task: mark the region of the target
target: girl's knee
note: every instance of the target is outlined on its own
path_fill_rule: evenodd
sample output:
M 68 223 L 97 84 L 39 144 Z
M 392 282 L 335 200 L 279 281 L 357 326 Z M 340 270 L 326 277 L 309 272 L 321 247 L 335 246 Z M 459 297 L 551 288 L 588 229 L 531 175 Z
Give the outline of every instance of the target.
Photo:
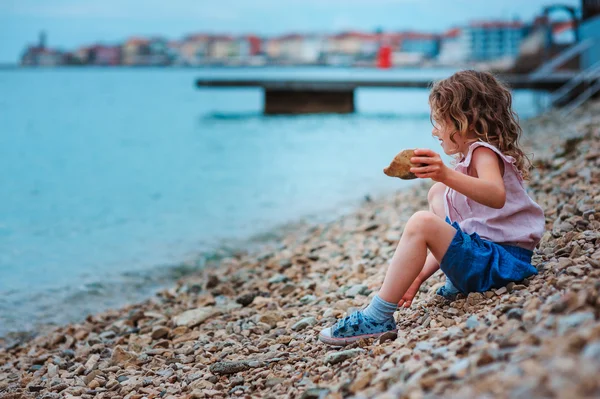
M 445 218 L 444 199 L 443 197 L 446 187 L 444 184 L 438 182 L 433 185 L 429 191 L 428 196 L 429 210 L 434 213 L 439 217 L 443 219 Z
M 430 230 L 432 226 L 435 226 L 435 223 L 439 221 L 439 217 L 432 212 L 428 211 L 418 211 L 409 219 L 405 228 L 404 234 L 427 234 Z
M 447 187 L 443 183 L 437 182 L 430 189 L 428 193 L 428 200 L 429 204 L 431 204 L 443 195 L 446 188 Z

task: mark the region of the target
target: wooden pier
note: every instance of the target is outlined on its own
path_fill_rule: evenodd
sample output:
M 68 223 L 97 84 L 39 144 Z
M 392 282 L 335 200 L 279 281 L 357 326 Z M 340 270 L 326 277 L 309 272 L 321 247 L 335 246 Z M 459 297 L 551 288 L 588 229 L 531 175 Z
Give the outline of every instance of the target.
M 196 86 L 201 88 L 206 87 L 255 87 L 264 89 L 264 113 L 269 115 L 280 114 L 335 113 L 351 113 L 355 111 L 355 89 L 360 88 L 429 88 L 434 79 L 365 80 L 274 80 L 266 79 L 262 80 L 248 79 L 197 79 Z M 575 76 L 577 72 L 556 72 L 548 75 L 533 78 L 529 75 L 509 75 L 499 76 L 500 79 L 513 89 L 528 89 L 548 91 L 552 92 L 559 89 Z

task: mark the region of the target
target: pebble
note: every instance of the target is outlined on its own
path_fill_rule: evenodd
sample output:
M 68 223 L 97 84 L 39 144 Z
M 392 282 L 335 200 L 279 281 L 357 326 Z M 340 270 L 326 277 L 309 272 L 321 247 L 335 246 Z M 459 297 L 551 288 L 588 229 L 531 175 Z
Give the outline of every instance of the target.
M 247 293 L 237 297 L 236 300 L 237 303 L 243 306 L 247 306 L 251 304 L 257 295 L 256 293 Z
M 164 326 L 157 326 L 153 327 L 151 335 L 152 339 L 157 340 L 165 337 L 169 335 L 170 331 L 170 329 Z
M 113 351 L 111 357 L 111 364 L 116 365 L 126 365 L 133 362 L 137 360 L 137 356 L 135 353 L 127 351 L 121 346 L 117 346 Z
M 285 284 L 280 290 L 279 288 L 279 294 L 283 296 L 286 296 L 290 294 L 296 290 L 296 286 L 295 284 L 287 283 L 289 284 Z
M 314 295 L 306 295 L 299 299 L 299 301 L 303 304 L 307 304 L 311 302 L 316 301 L 318 298 Z
M 300 331 L 310 326 L 317 324 L 317 322 L 316 318 L 311 316 L 303 319 L 295 323 L 291 328 L 294 331 Z
M 273 276 L 267 281 L 271 284 L 276 284 L 288 281 L 289 279 L 285 275 L 279 274 L 277 274 Z
M 524 314 L 524 310 L 519 308 L 512 308 L 506 313 L 507 319 L 511 319 L 520 320 L 522 319 Z
M 64 349 L 63 351 L 62 349 L 60 356 L 66 358 L 73 358 L 75 355 L 75 351 L 74 351 L 71 349 Z
M 380 344 L 384 343 L 388 341 L 393 341 L 397 338 L 398 334 L 397 333 L 392 331 L 388 331 L 380 336 L 378 339 L 378 341 Z
M 282 320 L 282 318 L 281 314 L 274 312 L 267 312 L 269 313 L 264 313 L 259 316 L 258 321 L 262 323 L 266 323 L 272 327 L 276 327 L 277 323 L 278 322 Z
M 281 378 L 269 378 L 265 381 L 265 385 L 268 387 L 273 387 L 282 383 L 285 382 L 285 379 Z
M 600 362 L 600 341 L 595 341 L 587 344 L 584 348 L 582 354 L 583 357 L 592 360 L 596 362 Z
M 206 289 L 209 289 L 217 287 L 220 282 L 219 278 L 216 275 L 212 274 L 208 274 L 206 281 Z
M 436 348 L 431 351 L 431 353 L 434 359 L 444 359 L 448 356 L 449 352 L 449 350 L 447 346 L 441 346 L 443 347 Z
M 176 326 L 194 327 L 200 324 L 209 318 L 218 314 L 219 310 L 214 307 L 200 307 L 202 308 L 192 309 L 184 312 L 174 317 L 173 321 Z
M 84 366 L 85 368 L 85 372 L 88 373 L 95 369 L 100 359 L 100 355 L 96 354 L 92 354 L 87 361 Z
M 466 321 L 466 327 L 470 329 L 476 329 L 480 324 L 480 323 L 477 316 L 475 315 L 471 315 Z
M 560 335 L 564 334 L 570 329 L 576 328 L 589 321 L 595 321 L 595 316 L 593 312 L 578 312 L 567 316 L 563 316 L 558 319 L 558 323 L 557 330 Z
M 340 363 L 346 360 L 357 356 L 365 351 L 364 349 L 360 348 L 356 348 L 352 349 L 342 351 L 330 353 L 325 357 L 324 362 L 326 364 L 335 364 Z
M 352 383 L 349 388 L 350 392 L 355 393 L 356 393 L 366 388 L 373 379 L 373 375 L 374 373 L 370 371 L 366 371 L 358 374 Z
M 401 237 L 401 235 L 399 232 L 395 231 L 391 231 L 387 233 L 385 237 L 385 240 L 389 242 L 394 243 L 399 241 Z
M 49 378 L 53 378 L 58 376 L 58 366 L 56 365 L 50 364 L 48 365 L 47 374 Z
M 250 388 L 249 386 L 239 385 L 229 390 L 228 394 L 242 394 L 249 390 Z M 219 391 L 213 391 L 219 393 L 214 395 L 216 396 L 221 393 L 223 393 Z
M 243 385 L 245 381 L 244 377 L 239 375 L 235 375 L 237 376 L 234 376 L 229 379 L 229 383 L 231 387 L 237 386 L 239 385 Z
M 419 342 L 418 342 L 415 347 L 415 350 L 424 351 L 424 352 L 429 351 L 433 348 L 433 345 L 431 343 L 423 341 Z
M 445 331 L 445 335 L 452 339 L 461 338 L 464 336 L 462 329 L 458 327 L 454 326 L 449 328 Z
M 456 378 L 464 378 L 466 375 L 469 369 L 470 365 L 470 360 L 467 358 L 463 359 L 461 359 L 455 362 L 448 370 L 449 374 Z
M 307 390 L 303 392 L 303 393 L 300 397 L 300 399 L 325 399 L 331 390 L 327 388 L 311 388 Z
M 221 374 L 225 375 L 228 374 L 232 374 L 247 370 L 251 368 L 247 361 L 238 361 L 230 362 L 224 361 L 226 362 L 219 362 L 212 364 L 209 368 L 210 371 L 215 374 Z
M 368 291 L 368 286 L 367 286 L 363 284 L 358 284 L 351 287 L 347 290 L 346 289 L 345 296 L 348 297 L 353 298 L 359 295 L 366 295 Z
M 450 315 L 452 316 L 456 316 L 460 313 L 458 309 L 451 307 L 447 309 L 446 308 L 445 312 Z

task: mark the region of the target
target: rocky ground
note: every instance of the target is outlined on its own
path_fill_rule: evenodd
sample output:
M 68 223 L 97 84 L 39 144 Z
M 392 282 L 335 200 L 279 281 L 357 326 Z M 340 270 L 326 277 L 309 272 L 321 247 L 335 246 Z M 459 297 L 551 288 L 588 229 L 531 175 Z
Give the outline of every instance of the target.
M 450 303 L 433 294 L 444 278 L 439 272 L 425 284 L 412 307 L 396 312 L 400 333 L 396 336 L 388 333 L 376 342 L 363 341 L 346 348 L 331 348 L 318 342 L 317 332 L 354 308 L 365 306 L 380 285 L 404 224 L 413 212 L 426 207 L 427 184 L 387 198 L 367 201 L 355 212 L 331 223 L 302 228 L 259 254 L 242 254 L 222 261 L 220 265 L 163 292 L 143 303 L 89 317 L 83 322 L 62 327 L 49 334 L 0 351 L 0 398 L 199 398 L 208 397 L 395 398 L 472 397 L 491 398 L 600 397 L 600 183 L 600 103 L 594 103 L 565 119 L 557 113 L 524 123 L 528 146 L 537 153 L 530 191 L 546 211 L 547 231 L 532 261 L 540 273 L 531 279 L 489 292 L 472 294 Z

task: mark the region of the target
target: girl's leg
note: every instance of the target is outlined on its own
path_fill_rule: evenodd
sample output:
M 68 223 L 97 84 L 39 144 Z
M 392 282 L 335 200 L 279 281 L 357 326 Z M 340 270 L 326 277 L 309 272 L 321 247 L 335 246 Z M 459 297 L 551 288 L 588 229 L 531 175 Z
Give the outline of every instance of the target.
M 445 219 L 444 194 L 447 186 L 442 183 L 436 182 L 430 189 L 428 194 L 429 210 L 438 216 L 443 220 Z
M 399 302 L 398 306 L 410 307 L 414 298 L 423 282 L 439 269 L 439 262 L 430 252 L 426 259 L 423 269 L 417 277 L 412 283 Z M 447 186 L 438 182 L 431 187 L 428 194 L 429 210 L 435 214 L 443 220 L 445 220 L 444 197 L 443 198 Z
M 428 194 L 428 199 L 430 207 L 429 209 L 445 221 L 444 194 L 447 186 L 438 182 L 433 185 Z M 439 289 L 438 288 L 437 294 L 442 296 L 452 301 L 460 291 L 455 287 L 447 277 L 445 285 Z M 431 259 L 433 254 L 429 254 L 427 258 L 425 265 L 421 274 L 428 278 L 431 275 L 439 268 L 439 263 L 435 258 Z M 421 283 L 415 281 L 411 286 L 398 305 L 402 306 L 403 302 L 407 308 L 411 303 L 414 297 L 413 290 L 415 295 Z M 416 288 L 412 286 L 419 284 Z M 420 279 L 424 281 L 425 277 Z
M 319 340 L 332 345 L 345 345 L 363 338 L 379 336 L 387 331 L 395 331 L 397 327 L 394 318 L 394 312 L 398 306 L 398 302 L 415 279 L 423 267 L 428 247 L 436 259 L 442 259 L 456 233 L 453 227 L 431 212 L 423 211 L 416 213 L 409 219 L 387 272 L 381 289 L 365 309 L 353 313 L 338 321 L 334 326 L 323 329 L 319 334 Z
M 455 229 L 433 213 L 425 211 L 421 211 L 414 214 L 408 221 L 386 274 L 383 285 L 379 292 L 378 296 L 385 301 L 397 304 L 421 271 L 425 263 L 428 248 L 439 263 L 445 254 L 456 233 Z
M 326 328 L 320 332 L 319 339 L 323 342 L 334 345 L 345 345 L 363 338 L 379 336 L 387 331 L 395 331 L 397 327 L 393 315 L 401 298 L 423 268 L 428 248 L 436 259 L 442 259 L 450 244 L 456 232 L 454 228 L 433 213 L 426 211 L 421 211 L 413 215 L 409 220 L 387 271 L 382 288 L 365 309 L 355 312 L 340 320 L 332 327 Z
M 407 308 L 411 306 L 413 300 L 417 294 L 421 285 L 434 273 L 439 269 L 439 263 L 432 253 L 428 253 L 424 266 L 422 270 L 417 277 L 410 286 L 401 299 L 398 304 L 399 308 L 403 306 Z

